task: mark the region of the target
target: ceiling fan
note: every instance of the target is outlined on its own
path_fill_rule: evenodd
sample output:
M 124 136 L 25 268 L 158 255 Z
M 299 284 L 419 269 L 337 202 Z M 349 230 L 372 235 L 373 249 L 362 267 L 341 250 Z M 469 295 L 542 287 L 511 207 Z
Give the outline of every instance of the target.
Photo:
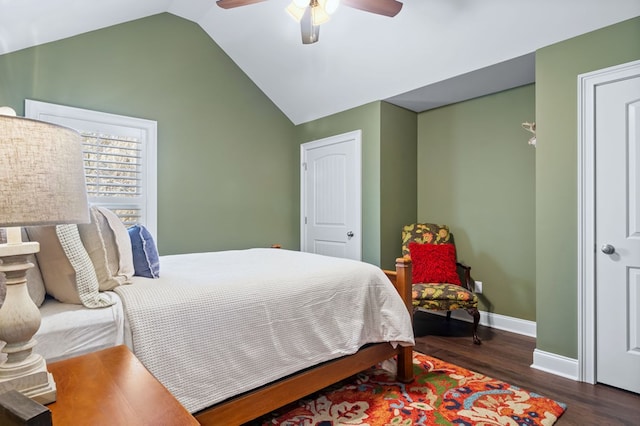
M 330 16 L 337 8 L 339 4 L 376 14 L 392 17 L 398 14 L 402 8 L 403 4 L 399 1 L 393 0 L 293 0 L 286 9 L 289 13 L 296 21 L 300 22 L 302 39 L 303 44 L 311 44 L 317 42 L 319 38 L 319 31 L 320 25 L 328 21 Z M 227 9 L 249 5 L 267 0 L 217 0 L 218 6 Z

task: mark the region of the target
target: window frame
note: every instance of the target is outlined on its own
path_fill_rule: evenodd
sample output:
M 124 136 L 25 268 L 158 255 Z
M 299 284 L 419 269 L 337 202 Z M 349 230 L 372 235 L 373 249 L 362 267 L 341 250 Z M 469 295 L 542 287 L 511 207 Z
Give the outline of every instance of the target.
M 157 121 L 132 117 L 61 105 L 27 99 L 25 99 L 25 117 L 48 122 L 72 128 L 92 132 L 124 136 L 132 136 L 139 137 L 142 142 L 142 196 L 130 205 L 142 206 L 143 211 L 139 222 L 150 231 L 157 243 Z M 115 200 L 111 203 L 105 203 L 104 198 L 98 199 L 88 198 L 92 204 L 113 207 L 126 208 L 127 204 L 125 200 Z

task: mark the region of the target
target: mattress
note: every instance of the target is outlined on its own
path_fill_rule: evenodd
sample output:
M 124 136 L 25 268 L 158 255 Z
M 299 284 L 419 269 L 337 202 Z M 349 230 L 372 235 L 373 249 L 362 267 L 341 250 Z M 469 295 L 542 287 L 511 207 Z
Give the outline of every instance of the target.
M 34 352 L 43 356 L 48 363 L 92 352 L 125 343 L 124 331 L 125 329 L 123 307 L 120 299 L 114 292 L 106 292 L 116 303 L 109 307 L 97 309 L 88 309 L 80 305 L 61 303 L 52 298 L 47 298 L 40 308 L 42 319 L 40 328 L 34 337 L 37 342 Z

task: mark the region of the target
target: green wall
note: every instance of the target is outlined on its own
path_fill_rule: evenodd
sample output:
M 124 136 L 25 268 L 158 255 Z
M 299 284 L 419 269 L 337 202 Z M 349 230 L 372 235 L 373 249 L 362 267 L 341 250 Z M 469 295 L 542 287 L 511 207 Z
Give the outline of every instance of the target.
M 529 85 L 491 95 L 421 113 L 418 117 L 418 211 L 418 221 L 448 224 L 455 236 L 459 259 L 472 267 L 472 278 L 483 282 L 483 293 L 480 297 L 482 310 L 532 321 L 536 321 L 535 230 L 535 148 L 526 143 L 531 135 L 521 128 L 522 122 L 535 120 L 535 85 Z
M 415 222 L 417 215 L 417 162 L 416 158 L 417 148 L 417 113 L 383 102 L 381 106 L 381 174 L 380 178 L 381 192 L 381 264 L 382 268 L 395 269 L 395 259 L 401 256 L 401 230 L 403 225 Z
M 55 42 L 0 56 L 0 105 L 10 105 L 22 116 L 25 98 L 150 119 L 158 121 L 158 241 L 161 254 L 240 248 L 280 243 L 287 248 L 299 249 L 298 157 L 295 127 L 211 39 L 198 25 L 170 14 L 161 14 Z
M 577 328 L 577 151 L 577 75 L 584 73 L 640 59 L 640 17 L 630 20 L 541 49 L 536 52 L 536 109 L 538 140 L 538 148 L 536 152 L 536 245 L 537 313 L 538 349 L 576 359 L 578 353 Z

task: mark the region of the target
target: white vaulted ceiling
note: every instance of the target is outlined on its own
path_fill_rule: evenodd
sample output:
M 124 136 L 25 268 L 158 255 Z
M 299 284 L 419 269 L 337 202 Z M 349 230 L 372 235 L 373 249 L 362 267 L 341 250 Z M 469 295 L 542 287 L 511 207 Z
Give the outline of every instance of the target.
M 198 23 L 295 125 L 378 100 L 385 100 L 415 111 L 419 111 L 529 83 L 534 81 L 534 52 L 539 48 L 640 15 L 640 0 L 403 0 L 404 7 L 396 17 L 388 18 L 342 6 L 320 30 L 320 42 L 308 46 L 301 43 L 299 26 L 283 11 L 290 0 L 273 0 L 228 10 L 221 9 L 211 0 L 112 0 L 90 1 L 66 0 L 0 0 L 0 54 L 6 53 L 163 12 L 168 12 Z

